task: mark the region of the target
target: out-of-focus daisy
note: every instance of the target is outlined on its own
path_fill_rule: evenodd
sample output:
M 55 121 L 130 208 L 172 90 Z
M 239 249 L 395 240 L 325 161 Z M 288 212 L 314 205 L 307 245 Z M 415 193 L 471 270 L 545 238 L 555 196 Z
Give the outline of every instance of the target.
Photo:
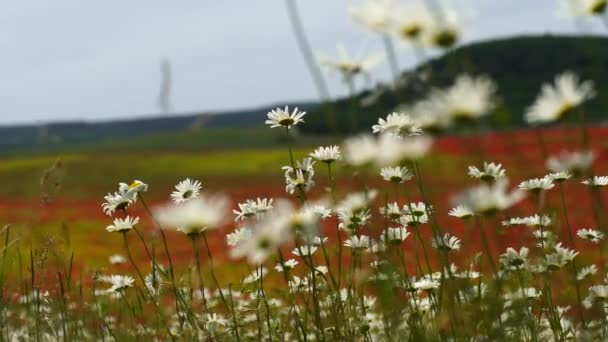
M 288 129 L 300 123 L 305 121 L 302 118 L 306 115 L 306 112 L 299 111 L 297 107 L 290 113 L 288 106 L 285 106 L 284 109 L 279 108 L 279 107 L 267 113 L 268 118 L 265 123 L 272 128 L 279 127 L 285 127 Z
M 592 15 L 600 15 L 604 13 L 606 9 L 608 4 L 607 0 L 583 0 L 583 3 L 587 12 Z
M 243 283 L 246 284 L 250 284 L 258 282 L 261 278 L 266 276 L 268 272 L 268 270 L 264 267 L 259 267 L 261 268 L 256 268 L 253 272 L 243 279 Z
M 462 34 L 462 26 L 460 18 L 455 11 L 451 9 L 447 9 L 445 12 L 445 17 L 440 19 L 435 18 L 430 22 L 431 24 L 426 31 L 424 37 L 423 37 L 426 44 L 443 49 L 448 49 L 455 45 L 459 40 Z
M 431 291 L 436 289 L 439 288 L 440 284 L 437 280 L 426 277 L 423 278 L 413 283 L 412 285 L 415 289 L 425 291 Z
M 309 191 L 314 184 L 313 178 L 314 174 L 314 170 L 313 166 L 315 162 L 309 157 L 306 158 L 304 158 L 302 162 L 296 161 L 295 169 L 291 166 L 285 166 L 283 167 L 286 184 L 286 192 L 290 194 L 294 193 L 297 188 L 303 191 Z
M 589 287 L 589 292 L 588 296 L 584 299 L 583 304 L 587 309 L 591 308 L 596 302 L 601 302 L 603 306 L 608 300 L 608 285 L 597 285 Z
M 114 265 L 117 264 L 122 264 L 127 262 L 127 259 L 122 255 L 116 254 L 109 256 L 109 262 Z
M 462 219 L 466 219 L 471 218 L 474 214 L 474 212 L 469 208 L 463 205 L 458 205 L 450 210 L 448 214 L 448 215 L 456 217 Z
M 492 214 L 506 209 L 520 201 L 525 197 L 525 193 L 519 190 L 508 192 L 508 181 L 505 179 L 499 179 L 498 181 L 492 184 L 482 184 L 466 191 L 456 196 L 455 200 L 456 204 L 464 206 L 468 208 L 477 214 Z
M 380 214 L 381 214 L 385 217 L 391 219 L 398 219 L 401 215 L 402 214 L 401 209 L 398 203 L 397 202 L 393 202 L 391 203 L 387 203 L 379 209 Z
M 333 146 L 323 147 L 319 147 L 309 154 L 313 158 L 321 162 L 329 164 L 341 159 L 342 158 L 339 146 Z
M 505 177 L 505 170 L 503 169 L 501 164 L 499 164 L 484 162 L 483 169 L 481 170 L 474 166 L 469 166 L 469 170 L 468 175 L 471 177 L 480 179 L 486 181 L 492 182 Z
M 178 183 L 175 187 L 176 191 L 172 192 L 170 196 L 174 203 L 182 203 L 199 196 L 200 190 L 202 186 L 201 182 L 197 180 L 195 181 L 188 178 Z
M 500 261 L 503 266 L 507 269 L 512 269 L 510 270 L 525 268 L 529 251 L 529 248 L 523 247 L 518 251 L 510 247 L 509 247 L 504 254 L 500 255 Z
M 359 236 L 354 235 L 344 241 L 343 245 L 354 250 L 363 250 L 367 249 L 371 246 L 371 242 L 372 243 L 370 239 L 367 235 L 363 235 Z
M 295 247 L 292 251 L 292 254 L 300 257 L 311 256 L 318 250 L 318 247 L 313 245 L 303 245 Z
M 595 243 L 598 243 L 604 238 L 604 234 L 600 231 L 592 229 L 581 229 L 577 231 L 577 236 L 583 239 L 591 241 Z
M 412 109 L 413 117 L 424 132 L 437 133 L 442 132 L 449 127 L 452 122 L 452 119 L 445 110 L 442 102 L 437 100 L 433 93 L 431 96 L 417 102 Z
M 396 165 L 404 161 L 418 160 L 425 156 L 429 151 L 432 145 L 432 139 L 427 136 L 422 135 L 418 136 L 404 138 L 400 138 L 390 135 L 382 134 L 377 141 L 375 157 L 375 162 L 378 167 Z
M 387 33 L 392 30 L 395 20 L 395 11 L 399 9 L 399 5 L 397 1 L 393 0 L 371 0 L 356 6 L 349 8 L 349 12 L 353 19 L 373 32 L 382 33 Z
M 395 183 L 402 183 L 413 178 L 413 174 L 405 167 L 386 167 L 381 169 L 380 175 L 384 180 L 389 181 Z
M 553 246 L 554 252 L 550 254 L 546 254 L 545 257 L 544 262 L 546 269 L 553 271 L 557 270 L 562 268 L 572 261 L 579 253 L 571 249 L 565 248 L 561 246 L 561 242 Z
M 136 202 L 138 193 L 147 191 L 148 185 L 139 180 L 135 180 L 130 185 L 125 183 L 119 183 L 119 187 L 118 191 L 113 194 L 109 192 L 104 198 L 106 202 L 102 204 L 102 208 L 104 212 L 109 216 L 113 215 L 116 210 L 120 210 L 125 211 L 132 203 Z
M 298 265 L 298 261 L 294 259 L 289 259 L 282 264 L 280 263 L 275 266 L 275 268 L 277 271 L 278 272 L 284 272 L 284 271 L 293 269 L 294 267 Z
M 582 184 L 583 184 L 594 187 L 603 187 L 608 185 L 608 176 L 594 176 L 593 178 L 583 181 Z
M 351 84 L 358 75 L 369 76 L 371 71 L 383 60 L 383 56 L 380 54 L 372 54 L 364 58 L 355 58 L 350 56 L 344 48 L 343 46 L 338 46 L 338 53 L 339 55 L 337 59 L 321 58 L 320 62 L 331 70 L 337 71 L 342 77 L 345 83 Z
M 233 232 L 226 235 L 226 241 L 228 245 L 229 246 L 234 247 L 250 238 L 253 235 L 252 230 L 246 227 L 237 227 Z
M 399 244 L 403 242 L 410 234 L 405 227 L 398 227 L 394 228 L 390 227 L 383 231 L 381 238 L 382 241 L 387 244 Z
M 409 114 L 401 112 L 394 112 L 387 115 L 386 119 L 380 118 L 379 117 L 378 124 L 372 126 L 373 133 L 378 133 L 391 134 L 397 136 L 409 136 L 421 134 L 422 130 L 418 124 Z
M 572 178 L 572 174 L 567 171 L 559 171 L 561 172 L 557 172 L 551 173 L 545 176 L 545 178 L 552 180 L 553 182 L 560 183 Z
M 591 277 L 597 273 L 597 268 L 593 263 L 592 265 L 585 267 L 584 267 L 578 272 L 577 276 L 577 280 L 579 280 L 580 281 L 585 279 Z
M 524 181 L 520 183 L 519 188 L 522 190 L 529 191 L 535 193 L 548 190 L 553 188 L 554 186 L 552 179 L 545 177 L 541 178 L 537 178 Z
M 432 246 L 437 249 L 448 252 L 456 251 L 460 249 L 461 241 L 457 237 L 453 236 L 446 232 L 443 236 L 437 236 L 432 239 Z
M 552 122 L 560 119 L 567 115 L 586 101 L 592 99 L 596 95 L 592 81 L 587 81 L 580 83 L 577 75 L 571 72 L 565 72 L 555 77 L 554 84 L 543 84 L 541 93 L 537 98 L 532 106 L 528 108 L 525 118 L 528 123 L 543 123 Z
M 406 40 L 418 41 L 423 34 L 433 25 L 433 18 L 425 6 L 418 2 L 414 3 L 409 2 L 407 5 L 401 6 L 395 18 L 395 28 L 400 37 Z
M 109 293 L 115 293 L 126 290 L 127 288 L 132 287 L 135 281 L 132 277 L 128 276 L 116 275 L 112 275 L 104 279 L 112 285 L 107 291 Z
M 343 148 L 346 162 L 351 165 L 357 167 L 366 166 L 372 164 L 375 158 L 377 147 L 376 139 L 371 135 L 367 134 L 364 134 L 353 137 L 351 137 L 345 140 Z
M 219 228 L 224 222 L 225 224 L 229 209 L 229 202 L 227 198 L 221 195 L 210 195 L 202 196 L 202 195 L 184 203 L 168 205 L 157 209 L 156 214 L 157 218 L 161 225 L 167 228 L 172 228 L 189 236 L 195 236 L 207 230 Z
M 537 214 L 532 216 L 522 218 L 518 217 L 511 218 L 502 222 L 502 226 L 525 225 L 531 227 L 544 227 L 552 225 L 552 220 L 550 216 L 544 215 L 540 216 Z
M 595 158 L 593 151 L 579 151 L 571 152 L 563 151 L 559 154 L 548 158 L 546 164 L 547 169 L 553 172 L 559 172 L 566 171 L 570 173 L 574 176 L 578 176 L 590 168 Z
M 468 121 L 475 120 L 483 116 L 490 114 L 494 107 L 494 98 L 496 90 L 496 85 L 491 79 L 485 76 L 472 77 L 466 74 L 458 77 L 452 86 L 444 90 L 436 90 L 430 99 L 436 102 L 435 108 L 445 113 L 444 115 L 455 121 Z
M 243 203 L 239 203 L 238 206 L 240 211 L 234 209 L 233 212 L 236 216 L 234 221 L 246 220 L 244 219 L 249 218 L 255 216 L 260 216 L 273 208 L 272 205 L 273 199 L 263 198 L 257 198 L 256 200 L 248 199 Z
M 125 233 L 126 232 L 132 229 L 138 222 L 139 224 L 139 217 L 132 217 L 128 216 L 123 219 L 121 218 L 115 218 L 112 225 L 110 225 L 106 227 L 106 231 L 111 232 Z

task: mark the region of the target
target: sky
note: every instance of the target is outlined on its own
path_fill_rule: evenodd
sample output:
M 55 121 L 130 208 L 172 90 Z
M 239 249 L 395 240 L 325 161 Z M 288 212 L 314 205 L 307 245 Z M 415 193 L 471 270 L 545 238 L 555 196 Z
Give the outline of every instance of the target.
M 0 124 L 80 120 L 87 121 L 121 119 L 159 114 L 158 96 L 161 82 L 161 61 L 166 58 L 171 64 L 172 85 L 171 90 L 172 114 L 224 110 L 266 106 L 297 100 L 317 99 L 317 94 L 295 42 L 286 13 L 284 0 L 128 0 L 20 0 L 0 2 Z M 575 33 L 576 28 L 572 21 L 559 16 L 557 0 L 452 0 L 452 5 L 457 5 L 465 19 L 464 42 L 524 33 Z M 347 9 L 358 2 L 353 0 L 298 0 L 303 23 L 314 51 L 319 56 L 336 56 L 338 44 L 354 53 L 358 51 L 375 52 L 383 48 L 379 36 L 368 32 L 349 17 Z M 406 45 L 396 41 L 400 68 L 413 66 L 415 58 Z M 345 94 L 345 87 L 338 75 L 329 73 L 327 77 L 332 97 Z M 373 78 L 377 81 L 387 80 L 391 76 L 386 62 L 374 69 Z M 587 25 L 585 31 L 601 33 L 602 26 Z

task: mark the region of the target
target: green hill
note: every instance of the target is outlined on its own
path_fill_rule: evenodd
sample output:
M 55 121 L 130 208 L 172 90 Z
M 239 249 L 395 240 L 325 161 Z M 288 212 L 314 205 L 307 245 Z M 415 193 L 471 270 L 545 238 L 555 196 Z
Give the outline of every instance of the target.
M 327 124 L 327 116 L 329 112 L 335 113 L 337 124 L 333 129 L 337 131 L 352 131 L 351 120 L 352 113 L 356 113 L 357 117 L 356 129 L 365 131 L 376 122 L 379 116 L 384 116 L 395 109 L 400 103 L 411 104 L 424 97 L 430 88 L 447 86 L 452 83 L 456 75 L 463 73 L 488 75 L 497 82 L 499 95 L 501 99 L 496 115 L 482 123 L 487 129 L 514 128 L 523 126 L 523 113 L 539 93 L 542 83 L 551 82 L 557 74 L 567 70 L 576 71 L 584 80 L 594 80 L 598 96 L 585 107 L 589 121 L 598 122 L 606 120 L 605 112 L 608 108 L 608 38 L 596 36 L 527 36 L 481 42 L 463 46 L 401 75 L 402 85 L 393 90 L 386 86 L 358 94 L 356 99 L 341 99 L 314 112 L 307 117 L 307 125 L 303 128 L 310 132 L 327 132 L 332 130 Z M 419 76 L 424 72 L 428 72 L 429 78 L 424 82 Z M 366 106 L 361 105 L 361 102 L 374 102 Z

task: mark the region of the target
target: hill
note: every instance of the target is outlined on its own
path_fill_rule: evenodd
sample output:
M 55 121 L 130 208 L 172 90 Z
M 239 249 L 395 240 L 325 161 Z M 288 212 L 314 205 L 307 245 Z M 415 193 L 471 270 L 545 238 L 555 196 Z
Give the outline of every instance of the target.
M 523 113 L 540 91 L 541 84 L 552 81 L 557 74 L 567 70 L 574 71 L 584 79 L 594 81 L 598 96 L 585 107 L 589 121 L 598 122 L 606 120 L 604 112 L 608 107 L 608 38 L 597 36 L 562 36 L 544 35 L 542 36 L 526 36 L 475 43 L 460 47 L 412 70 L 402 73 L 400 85 L 393 89 L 385 85 L 358 94 L 356 99 L 341 99 L 316 111 L 308 116 L 306 130 L 310 132 L 320 132 L 353 130 L 351 126 L 342 124 L 333 128 L 327 126 L 326 117 L 330 111 L 336 114 L 336 122 L 349 123 L 349 118 L 356 110 L 357 120 L 356 130 L 367 130 L 379 117 L 391 112 L 400 104 L 411 104 L 420 99 L 433 87 L 449 86 L 457 74 L 466 73 L 475 75 L 484 74 L 496 81 L 501 102 L 496 115 L 483 123 L 486 129 L 515 128 L 523 126 Z M 426 74 L 427 78 L 424 82 L 421 74 Z

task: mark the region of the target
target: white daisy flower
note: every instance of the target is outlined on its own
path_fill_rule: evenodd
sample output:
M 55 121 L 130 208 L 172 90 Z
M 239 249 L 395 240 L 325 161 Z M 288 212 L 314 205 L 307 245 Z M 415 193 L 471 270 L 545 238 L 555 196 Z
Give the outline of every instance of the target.
M 490 114 L 495 107 L 494 100 L 496 89 L 495 83 L 489 78 L 485 76 L 479 76 L 475 78 L 465 74 L 458 77 L 452 86 L 444 90 L 435 89 L 428 100 L 435 102 L 434 106 L 436 110 L 443 112 L 441 115 L 456 121 L 471 121 Z
M 471 218 L 474 214 L 474 212 L 469 208 L 463 205 L 458 205 L 450 210 L 448 214 L 448 215 L 456 217 L 462 219 L 466 219 Z
M 537 178 L 524 181 L 520 183 L 519 188 L 522 190 L 533 192 L 539 192 L 548 190 L 553 188 L 554 186 L 552 179 L 545 177 L 541 178 Z
M 429 27 L 425 32 L 424 38 L 424 42 L 429 45 L 443 49 L 448 49 L 455 45 L 459 40 L 462 34 L 462 30 L 460 22 L 460 19 L 454 10 L 449 9 L 443 11 L 446 13 L 445 17 L 440 20 L 434 19 Z
M 417 281 L 412 284 L 413 288 L 418 290 L 427 291 L 431 291 L 439 288 L 440 284 L 438 280 L 432 279 L 428 277 L 424 277 Z
M 303 118 L 306 114 L 306 112 L 300 112 L 297 107 L 290 113 L 288 106 L 283 109 L 279 108 L 279 107 L 267 113 L 268 118 L 265 123 L 272 128 L 279 127 L 286 127 L 287 130 L 299 123 L 304 122 Z
M 123 256 L 118 254 L 114 254 L 109 257 L 109 262 L 114 265 L 117 264 L 122 264 L 127 262 L 127 258 L 126 258 Z
M 413 178 L 413 174 L 405 167 L 386 167 L 381 169 L 380 175 L 384 180 L 389 181 L 395 183 L 402 183 L 409 180 Z
M 290 194 L 294 194 L 295 190 L 299 188 L 303 191 L 309 191 L 314 184 L 313 178 L 314 174 L 314 170 L 313 165 L 316 163 L 309 157 L 304 158 L 302 162 L 296 161 L 295 169 L 291 166 L 285 166 L 283 167 L 286 184 L 286 192 Z
M 583 184 L 594 187 L 603 187 L 608 185 L 608 176 L 594 176 L 593 178 L 583 181 L 582 184 Z
M 339 146 L 333 146 L 323 147 L 319 147 L 309 154 L 313 158 L 321 162 L 329 164 L 338 160 L 342 158 Z
M 410 136 L 422 134 L 422 130 L 418 124 L 409 114 L 401 112 L 394 112 L 387 115 L 386 119 L 380 118 L 379 117 L 378 124 L 372 126 L 373 133 L 378 133 L 389 134 L 400 137 L 401 136 Z
M 597 273 L 597 268 L 593 263 L 592 265 L 585 267 L 582 268 L 578 273 L 576 278 L 580 281 L 585 279 L 591 277 Z
M 528 108 L 525 117 L 526 121 L 531 124 L 552 122 L 560 119 L 574 110 L 586 101 L 592 99 L 596 94 L 594 87 L 593 82 L 587 81 L 580 83 L 577 75 L 571 72 L 567 71 L 555 77 L 554 84 L 543 84 L 541 93 L 537 98 L 532 106 Z
M 590 14 L 591 15 L 600 15 L 604 13 L 606 9 L 608 4 L 607 0 L 583 0 L 583 2 L 586 12 Z
M 483 181 L 487 181 L 492 182 L 502 178 L 506 177 L 505 173 L 507 172 L 502 168 L 502 164 L 499 164 L 484 162 L 483 169 L 481 170 L 474 166 L 469 166 L 469 170 L 468 175 L 473 178 L 481 179 Z
M 128 276 L 116 275 L 112 275 L 103 279 L 111 284 L 110 288 L 105 291 L 108 293 L 117 293 L 125 290 L 130 287 L 132 287 L 135 281 L 132 277 Z
M 381 240 L 387 244 L 399 244 L 405 240 L 410 234 L 405 227 L 398 227 L 394 228 L 390 227 L 383 231 L 381 236 Z
M 606 302 L 608 299 L 608 285 L 598 285 L 589 287 L 589 294 L 582 303 L 588 309 L 592 307 L 594 303 L 599 301 L 602 302 Z
M 383 56 L 380 54 L 372 54 L 363 58 L 351 57 L 343 46 L 338 46 L 338 59 L 321 58 L 320 63 L 326 66 L 331 70 L 338 72 L 342 77 L 344 82 L 348 84 L 352 83 L 356 77 L 360 75 L 369 76 L 372 70 L 383 60 Z
M 292 250 L 292 254 L 300 257 L 311 256 L 317 251 L 318 247 L 313 245 L 302 245 L 297 247 Z
M 500 261 L 504 268 L 512 270 L 520 268 L 524 268 L 527 263 L 527 259 L 529 251 L 529 249 L 525 247 L 521 247 L 519 252 L 509 246 L 504 254 L 500 255 Z
M 392 30 L 395 20 L 395 11 L 400 8 L 398 2 L 394 0 L 374 0 L 372 1 L 368 1 L 360 5 L 349 8 L 349 12 L 353 19 L 366 27 L 373 32 L 382 33 L 387 33 Z
M 391 219 L 395 220 L 399 218 L 400 217 L 402 213 L 401 208 L 398 203 L 394 202 L 390 203 L 388 203 L 383 206 L 379 208 L 379 213 L 385 217 Z
M 595 243 L 599 243 L 604 238 L 604 234 L 600 231 L 592 229 L 581 229 L 577 231 L 577 236 L 582 239 L 589 240 Z
M 236 228 L 233 232 L 226 235 L 226 241 L 228 246 L 233 247 L 234 247 L 250 238 L 253 235 L 252 230 L 246 227 L 238 227 L 240 228 Z
M 403 6 L 396 12 L 397 14 L 395 20 L 395 28 L 400 37 L 406 40 L 418 41 L 423 34 L 433 25 L 433 18 L 426 7 L 419 3 L 409 3 Z
M 519 217 L 511 218 L 508 220 L 502 222 L 503 226 L 521 225 L 525 225 L 531 227 L 544 227 L 552 225 L 552 218 L 546 215 L 538 216 L 540 215 L 536 214 L 535 215 L 527 217 L 521 218 Z
M 343 245 L 354 250 L 363 250 L 368 249 L 371 245 L 371 241 L 369 237 L 365 235 L 358 236 L 354 235 L 344 241 Z
M 104 198 L 106 202 L 102 204 L 102 209 L 108 216 L 112 216 L 115 211 L 118 210 L 126 211 L 126 210 L 131 204 L 136 202 L 138 193 L 147 191 L 148 185 L 136 179 L 133 183 L 129 184 L 123 183 L 119 183 L 119 190 L 113 194 L 109 193 Z
M 419 202 L 413 203 L 415 202 L 411 203 L 410 203 L 403 206 L 403 213 L 407 215 L 418 216 L 422 216 L 427 215 L 427 214 L 432 212 L 433 210 L 432 206 L 428 206 L 424 203 L 423 202 Z
M 561 243 L 559 243 L 554 246 L 554 252 L 550 254 L 545 255 L 544 264 L 547 269 L 553 271 L 557 270 L 565 266 L 575 258 L 579 253 L 571 249 L 561 247 Z
M 248 199 L 243 203 L 239 203 L 238 206 L 240 211 L 234 210 L 232 212 L 236 215 L 235 220 L 237 222 L 254 216 L 258 217 L 261 216 L 273 208 L 272 203 L 274 199 L 262 198 L 264 199 L 258 197 L 256 200 Z
M 567 171 L 559 171 L 561 172 L 557 172 L 546 174 L 545 178 L 549 179 L 554 182 L 560 183 L 572 178 L 572 174 Z
M 275 268 L 277 271 L 278 272 L 283 272 L 287 270 L 291 270 L 292 269 L 299 264 L 297 260 L 293 259 L 286 260 L 283 264 L 279 263 L 275 266 Z
M 175 187 L 176 191 L 172 192 L 170 196 L 174 203 L 182 203 L 194 198 L 198 197 L 201 189 L 202 185 L 200 181 L 194 181 L 188 178 L 178 183 Z
M 432 245 L 434 248 L 448 252 L 456 251 L 460 250 L 461 242 L 457 237 L 453 236 L 446 232 L 443 236 L 433 237 L 432 241 Z
M 256 269 L 246 277 L 243 279 L 243 283 L 246 284 L 250 284 L 258 282 L 262 277 L 266 277 L 268 273 L 268 271 L 265 267 L 257 268 L 256 266 Z
M 119 218 L 115 218 L 112 225 L 107 226 L 106 229 L 107 232 L 113 232 L 124 233 L 132 229 L 138 222 L 139 224 L 139 217 L 132 217 L 128 216 L 123 219 Z
M 418 160 L 425 156 L 429 151 L 432 145 L 432 139 L 429 137 L 424 135 L 400 138 L 390 135 L 382 134 L 377 141 L 375 156 L 375 162 L 378 167 L 397 165 L 404 161 Z
M 445 109 L 442 102 L 439 101 L 433 92 L 429 97 L 419 101 L 415 104 L 412 110 L 413 116 L 416 121 L 420 126 L 422 130 L 426 132 L 437 133 L 442 132 L 448 128 L 452 122 L 452 119 L 449 114 Z
M 222 226 L 226 221 L 230 203 L 226 197 L 219 195 L 201 195 L 184 203 L 168 205 L 157 209 L 156 214 L 158 220 L 161 225 L 166 228 L 172 228 L 189 236 L 197 235 L 209 229 L 216 229 Z
M 525 193 L 519 190 L 508 192 L 508 181 L 505 179 L 499 179 L 498 181 L 492 184 L 481 184 L 462 193 L 455 198 L 455 202 L 466 207 L 471 209 L 474 213 L 483 214 L 490 214 L 507 209 L 521 200 L 525 197 Z
M 563 151 L 559 154 L 548 158 L 546 164 L 547 169 L 553 172 L 557 172 L 566 171 L 574 175 L 574 176 L 579 175 L 590 168 L 595 158 L 595 154 L 591 151 L 571 152 Z
M 359 167 L 372 164 L 375 159 L 377 148 L 376 139 L 372 135 L 366 134 L 362 134 L 362 135 L 351 137 L 345 140 L 343 148 L 346 162 L 352 166 Z

